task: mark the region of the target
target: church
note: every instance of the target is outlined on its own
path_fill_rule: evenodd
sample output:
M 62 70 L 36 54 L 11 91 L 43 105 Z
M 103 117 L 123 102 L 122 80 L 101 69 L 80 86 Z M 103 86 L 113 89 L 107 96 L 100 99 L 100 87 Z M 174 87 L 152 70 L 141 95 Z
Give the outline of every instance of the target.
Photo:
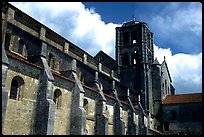
M 153 34 L 146 23 L 133 20 L 123 24 L 122 26 L 116 28 L 115 60 L 102 51 L 99 51 L 94 57 L 70 41 L 61 36 L 46 26 L 7 2 L 3 2 L 2 9 L 2 134 L 9 135 L 156 135 L 164 133 L 164 127 L 162 106 L 162 102 L 166 96 L 174 95 L 175 91 L 165 58 L 161 65 L 154 56 L 153 39 Z

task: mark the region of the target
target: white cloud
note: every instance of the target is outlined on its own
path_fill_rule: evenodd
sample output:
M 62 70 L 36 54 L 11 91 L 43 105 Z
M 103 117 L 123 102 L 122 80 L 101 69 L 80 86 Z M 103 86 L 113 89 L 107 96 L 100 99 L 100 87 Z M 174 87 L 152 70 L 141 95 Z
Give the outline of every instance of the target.
M 176 33 L 184 31 L 189 31 L 195 34 L 195 35 L 199 36 L 201 35 L 202 27 L 202 9 L 199 2 L 193 2 L 187 5 L 185 5 L 185 8 L 180 5 L 184 4 L 183 5 L 186 3 L 177 3 L 173 2 L 175 3 L 171 3 L 161 11 L 164 13 L 162 13 L 157 16 L 152 17 L 151 24 L 158 29 L 160 33 L 165 34 L 164 38 L 165 37 L 170 33 Z
M 187 93 L 200 92 L 202 91 L 201 87 L 202 83 L 202 53 L 194 55 L 180 53 L 178 54 L 172 55 L 170 48 L 166 49 L 160 48 L 158 46 L 154 45 L 154 47 L 155 59 L 156 57 L 161 64 L 164 59 L 164 55 L 165 56 L 168 68 L 169 68 L 170 74 L 173 80 L 173 83 L 178 93 Z M 179 87 L 181 84 L 182 83 L 184 87 L 183 88 Z

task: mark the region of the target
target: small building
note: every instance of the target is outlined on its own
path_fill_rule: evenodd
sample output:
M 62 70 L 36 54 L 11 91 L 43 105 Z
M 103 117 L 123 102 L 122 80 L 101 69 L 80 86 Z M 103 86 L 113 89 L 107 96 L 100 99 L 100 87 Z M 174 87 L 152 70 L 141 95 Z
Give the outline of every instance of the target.
M 182 134 L 189 135 L 202 134 L 202 93 L 196 93 L 192 94 L 185 94 L 171 95 L 167 95 L 163 101 L 162 103 L 163 113 L 163 121 L 164 133 L 167 134 Z

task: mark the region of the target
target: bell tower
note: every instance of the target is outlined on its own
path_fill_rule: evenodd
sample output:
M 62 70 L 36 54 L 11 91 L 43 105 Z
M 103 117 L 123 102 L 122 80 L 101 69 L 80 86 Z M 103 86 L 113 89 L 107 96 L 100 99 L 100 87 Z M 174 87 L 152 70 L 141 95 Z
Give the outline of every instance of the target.
M 116 60 L 118 68 L 117 70 L 120 76 L 120 81 L 131 89 L 134 89 L 140 96 L 141 105 L 147 113 L 152 112 L 152 97 L 151 99 L 152 93 L 152 86 L 151 65 L 152 65 L 154 60 L 153 39 L 153 34 L 149 29 L 146 23 L 144 22 L 139 22 L 134 20 L 129 22 L 125 23 L 120 27 L 116 27 Z

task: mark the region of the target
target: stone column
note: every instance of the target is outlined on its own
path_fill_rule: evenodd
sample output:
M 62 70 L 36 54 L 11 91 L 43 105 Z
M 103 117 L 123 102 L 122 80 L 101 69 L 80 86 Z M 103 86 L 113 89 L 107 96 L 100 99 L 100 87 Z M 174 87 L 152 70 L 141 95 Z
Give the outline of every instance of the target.
M 7 104 L 8 97 L 8 93 L 6 89 L 6 83 L 7 73 L 9 62 L 7 56 L 5 52 L 4 46 L 5 42 L 5 38 L 7 25 L 7 15 L 5 15 L 5 17 L 3 21 L 2 22 L 2 132 L 3 130 L 5 117 Z M 6 11 L 8 7 L 6 7 L 5 9 Z
M 86 112 L 83 107 L 84 93 L 85 92 L 82 86 L 80 81 L 77 76 L 76 71 L 76 60 L 74 59 L 73 58 L 71 67 L 70 69 L 71 73 L 70 78 L 75 82 L 72 91 L 71 109 L 70 120 L 70 134 L 73 135 L 85 135 L 86 127 Z
M 101 83 L 99 83 L 98 78 L 98 72 L 95 72 L 95 77 L 94 86 L 93 88 L 98 91 L 98 95 L 96 99 L 95 116 L 95 134 L 98 135 L 108 135 L 108 123 L 107 108 L 106 103 L 107 101 L 104 95 L 102 89 L 103 91 L 103 87 Z
M 42 64 L 43 68 L 39 77 L 39 85 L 37 93 L 36 110 L 35 110 L 36 112 L 34 120 L 34 127 L 33 134 L 42 135 L 52 135 L 53 133 L 54 128 L 55 110 L 55 104 L 52 98 L 53 94 L 53 84 L 54 78 L 48 65 L 46 58 L 47 45 L 43 42 L 41 46 L 40 60 Z
M 128 110 L 128 135 L 138 135 L 138 126 L 136 124 L 135 113 L 136 113 L 133 105 L 130 99 L 129 94 L 129 88 L 127 91 L 127 99 L 130 106 Z
M 112 81 L 112 91 L 116 99 L 116 101 L 114 105 L 114 120 L 113 124 L 114 134 L 117 135 L 125 135 L 125 124 L 123 120 L 122 104 L 121 104 L 117 94 L 117 91 L 115 87 L 115 81 Z

